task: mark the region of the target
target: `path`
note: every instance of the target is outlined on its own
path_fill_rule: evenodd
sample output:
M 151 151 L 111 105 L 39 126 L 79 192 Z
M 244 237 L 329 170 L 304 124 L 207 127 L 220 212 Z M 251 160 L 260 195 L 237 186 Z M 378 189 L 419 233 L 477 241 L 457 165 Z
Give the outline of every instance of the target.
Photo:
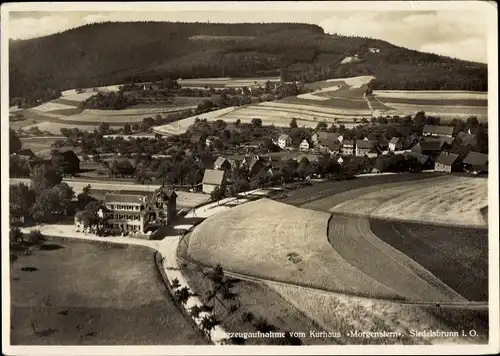
M 74 225 L 69 225 L 47 224 L 24 228 L 20 229 L 24 233 L 29 233 L 32 229 L 37 229 L 43 234 L 49 236 L 55 236 L 103 242 L 124 244 L 145 246 L 158 251 L 163 256 L 163 268 L 171 286 L 174 279 L 179 280 L 180 288 L 186 287 L 193 291 L 182 271 L 179 266 L 177 258 L 177 250 L 182 234 L 168 236 L 159 241 L 138 239 L 127 237 L 116 236 L 112 237 L 101 237 L 91 234 L 87 234 L 80 232 L 76 232 Z M 245 197 L 256 196 L 266 196 L 267 190 L 257 189 L 255 190 L 241 193 L 239 198 L 232 197 L 223 199 L 218 202 L 213 202 L 191 210 L 186 216 L 186 218 L 205 218 L 231 208 L 232 206 L 242 204 L 250 200 Z M 226 332 L 219 324 L 210 333 L 212 342 L 218 345 L 222 344 L 225 338 Z M 198 296 L 191 296 L 183 306 L 189 314 L 189 309 L 196 305 L 200 307 L 204 304 Z M 187 231 L 195 226 L 188 224 L 174 226 L 174 230 L 179 231 Z M 198 318 L 192 318 L 201 330 L 201 322 L 204 316 L 211 315 L 207 312 L 201 312 Z

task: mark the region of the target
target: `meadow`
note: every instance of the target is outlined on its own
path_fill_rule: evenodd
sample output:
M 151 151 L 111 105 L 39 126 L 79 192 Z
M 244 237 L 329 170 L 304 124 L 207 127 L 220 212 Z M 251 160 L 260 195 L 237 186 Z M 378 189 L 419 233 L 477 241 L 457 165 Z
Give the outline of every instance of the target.
M 72 241 L 61 238 L 50 238 L 42 248 L 33 251 L 32 255 L 19 257 L 11 267 L 10 285 L 11 293 L 11 344 L 16 345 L 148 345 L 171 344 L 190 345 L 205 344 L 205 340 L 184 317 L 163 284 L 153 259 L 153 250 L 143 247 L 104 243 Z

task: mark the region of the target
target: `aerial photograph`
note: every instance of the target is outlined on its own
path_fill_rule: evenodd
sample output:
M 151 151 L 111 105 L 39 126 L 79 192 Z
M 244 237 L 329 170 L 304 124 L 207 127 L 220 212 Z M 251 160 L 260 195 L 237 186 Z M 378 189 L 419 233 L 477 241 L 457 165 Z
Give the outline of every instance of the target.
M 488 31 L 485 2 L 474 11 L 442 8 L 435 10 L 335 10 L 298 2 L 281 7 L 241 1 L 248 9 L 219 10 L 209 2 L 197 9 L 143 7 L 134 12 L 91 4 L 86 10 L 71 6 L 64 11 L 2 5 L 2 118 L 3 199 L 7 200 L 3 221 L 2 298 L 6 305 L 2 329 L 10 346 L 176 346 L 221 345 L 318 347 L 348 345 L 466 345 L 488 346 L 497 330 L 490 329 L 491 287 L 488 211 L 489 143 L 488 128 L 488 69 Z

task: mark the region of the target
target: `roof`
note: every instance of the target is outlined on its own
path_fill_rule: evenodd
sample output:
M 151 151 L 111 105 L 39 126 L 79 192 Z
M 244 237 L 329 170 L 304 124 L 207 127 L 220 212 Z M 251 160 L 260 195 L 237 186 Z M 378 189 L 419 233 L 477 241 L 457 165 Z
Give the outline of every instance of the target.
M 488 155 L 486 154 L 481 153 L 477 152 L 470 152 L 465 158 L 462 163 L 469 164 L 475 166 L 480 166 L 488 164 Z
M 422 151 L 441 151 L 442 147 L 445 142 L 439 139 L 433 139 L 435 140 L 429 139 L 423 139 L 418 143 L 420 146 Z
M 339 150 L 341 146 L 340 143 L 336 142 L 329 141 L 321 145 L 327 148 L 332 151 L 337 151 Z
M 35 158 L 36 156 L 31 149 L 22 149 L 17 152 L 13 154 L 19 156 L 26 156 L 31 158 Z
M 395 144 L 399 142 L 401 142 L 401 138 L 399 137 L 394 137 L 388 142 Z
M 353 140 L 344 140 L 343 143 L 344 147 L 346 145 L 353 145 L 351 146 L 355 145 L 355 141 Z
M 318 141 L 323 141 L 321 140 L 330 141 L 337 141 L 340 136 L 342 136 L 341 133 L 327 132 L 321 131 L 317 133 L 318 137 Z
M 286 134 L 281 134 L 280 136 L 279 134 L 278 140 L 285 140 L 285 141 L 290 139 L 290 136 Z
M 375 147 L 376 143 L 375 141 L 371 140 L 357 140 L 356 143 L 357 148 L 364 149 L 370 149 Z
M 458 159 L 459 155 L 457 154 L 446 152 L 442 152 L 438 157 L 435 162 L 444 165 L 449 166 L 453 165 L 456 161 Z
M 409 157 L 413 157 L 416 158 L 419 162 L 421 165 L 425 164 L 430 157 L 428 155 L 424 155 L 416 152 L 405 152 L 404 151 L 403 156 L 407 158 Z
M 441 137 L 440 139 L 442 143 L 446 143 L 451 146 L 455 140 L 453 137 Z
M 207 184 L 220 185 L 223 183 L 224 177 L 224 171 L 215 170 L 211 169 L 206 169 L 204 173 L 202 184 Z
M 383 135 L 379 137 L 378 142 L 380 146 L 385 146 L 386 148 L 389 142 L 385 136 Z
M 193 135 L 192 137 L 191 135 L 190 142 L 193 143 L 197 143 L 203 138 L 199 135 Z
M 226 162 L 230 163 L 229 162 L 225 157 L 218 157 L 214 163 L 214 166 L 221 166 Z
M 260 157 L 256 156 L 258 157 L 252 157 L 251 161 L 250 162 L 249 167 L 250 171 L 257 163 L 260 163 Z
M 476 139 L 476 135 L 472 134 L 469 134 L 465 132 L 459 132 L 456 137 L 458 141 L 462 144 L 466 145 L 475 146 L 477 142 Z
M 305 141 L 306 142 L 310 145 L 311 144 L 311 140 L 308 138 L 306 137 L 302 139 L 301 144 Z
M 377 147 L 373 147 L 368 153 L 378 153 L 376 154 L 380 153 L 380 151 Z
M 157 189 L 156 189 L 154 193 L 156 194 L 161 192 L 165 194 L 167 197 L 171 198 L 172 196 L 177 197 L 175 190 L 170 187 L 167 187 L 163 186 Z
M 454 127 L 450 126 L 427 125 L 425 125 L 422 132 L 424 133 L 428 133 L 440 135 L 452 135 L 454 130 Z
M 128 203 L 133 204 L 131 203 L 140 204 L 145 202 L 143 200 L 146 195 L 130 194 L 129 194 L 106 194 L 104 197 L 104 202 L 105 204 L 112 203 Z

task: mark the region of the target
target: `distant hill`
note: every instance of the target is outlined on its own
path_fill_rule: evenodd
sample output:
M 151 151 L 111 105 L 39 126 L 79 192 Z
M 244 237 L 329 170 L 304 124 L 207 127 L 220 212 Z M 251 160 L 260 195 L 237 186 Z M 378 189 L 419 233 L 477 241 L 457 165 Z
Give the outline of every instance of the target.
M 57 90 L 108 85 L 133 80 L 144 81 L 172 78 L 217 77 L 237 77 L 279 75 L 281 67 L 287 67 L 291 79 L 309 82 L 328 78 L 370 74 L 377 78 L 372 85 L 374 89 L 439 89 L 487 91 L 487 69 L 486 65 L 400 48 L 384 41 L 365 38 L 327 35 L 320 26 L 305 24 L 283 23 L 262 24 L 258 23 L 236 24 L 136 22 L 128 23 L 110 23 L 88 25 L 45 37 L 10 42 L 10 83 L 11 97 L 21 97 L 52 88 Z M 362 63 L 341 64 L 342 59 L 358 53 L 363 59 Z M 373 53 L 370 48 L 379 48 L 379 53 Z

